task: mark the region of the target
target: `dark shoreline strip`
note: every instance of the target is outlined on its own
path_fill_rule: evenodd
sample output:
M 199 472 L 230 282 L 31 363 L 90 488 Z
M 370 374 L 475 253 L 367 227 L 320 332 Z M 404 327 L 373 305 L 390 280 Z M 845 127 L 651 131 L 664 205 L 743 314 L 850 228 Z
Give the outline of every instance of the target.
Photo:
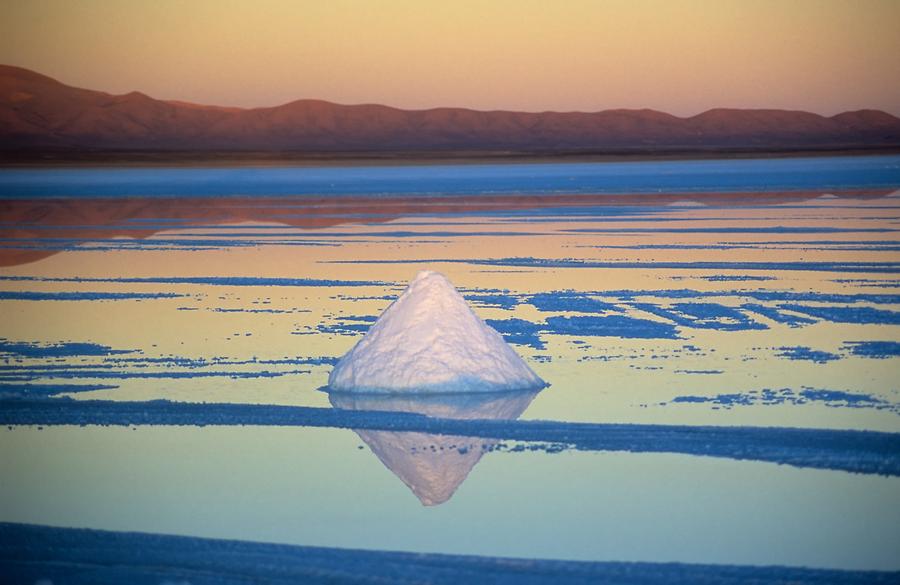
M 84 401 L 67 399 L 6 400 L 0 409 L 0 425 L 198 425 L 301 426 L 430 433 L 516 441 L 566 444 L 577 450 L 673 453 L 770 462 L 802 467 L 894 476 L 900 476 L 900 434 L 870 431 L 760 427 L 681 426 L 673 425 L 571 423 L 552 421 L 514 421 L 439 419 L 416 414 L 273 405 L 210 403 Z
M 642 562 L 600 562 L 529 559 L 316 547 L 143 533 L 55 527 L 26 524 L 0 523 L 0 572 L 12 583 L 262 583 L 431 583 L 437 585 L 464 583 L 487 583 L 532 585 L 556 583 L 578 584 L 606 583 L 726 585 L 753 584 L 867 584 L 896 583 L 900 573 L 881 571 L 857 571 L 778 566 L 722 565 Z

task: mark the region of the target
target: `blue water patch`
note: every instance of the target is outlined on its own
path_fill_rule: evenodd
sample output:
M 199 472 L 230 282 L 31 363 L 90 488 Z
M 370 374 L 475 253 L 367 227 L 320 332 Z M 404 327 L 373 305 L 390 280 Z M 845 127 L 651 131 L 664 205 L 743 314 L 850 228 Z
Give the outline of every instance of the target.
M 185 297 L 190 295 L 173 293 L 133 293 L 103 292 L 48 292 L 26 291 L 0 291 L 0 300 L 58 301 L 92 301 L 160 299 Z
M 775 348 L 779 351 L 774 355 L 784 358 L 792 360 L 810 361 L 821 364 L 827 362 L 841 359 L 840 355 L 825 351 L 819 350 L 815 350 L 809 347 L 803 346 L 786 346 Z
M 378 317 L 374 315 L 362 315 L 358 316 L 342 316 L 337 318 L 346 321 L 353 321 L 367 323 L 374 323 L 377 321 Z
M 892 294 L 852 293 L 852 294 L 763 290 L 702 291 L 691 289 L 661 289 L 659 290 L 627 290 L 597 291 L 588 294 L 609 298 L 632 299 L 639 297 L 666 299 L 691 299 L 715 297 L 730 297 L 747 298 L 763 301 L 793 301 L 797 302 L 842 303 L 848 304 L 862 302 L 877 304 L 900 304 L 900 295 Z
M 572 291 L 555 291 L 553 292 L 539 293 L 527 297 L 527 302 L 542 312 L 570 312 L 593 313 L 622 312 L 621 308 L 615 305 L 592 297 L 584 293 Z
M 852 307 L 830 306 L 825 307 L 793 304 L 782 304 L 781 308 L 805 314 L 835 323 L 866 324 L 889 324 L 893 325 L 900 324 L 900 312 L 868 307 Z
M 248 238 L 260 237 L 321 238 L 353 238 L 360 237 L 383 238 L 418 238 L 422 237 L 433 238 L 482 237 L 525 236 L 534 236 L 543 237 L 554 234 L 546 232 L 483 231 L 417 231 L 396 230 L 392 231 L 371 231 L 359 232 L 355 231 L 335 232 L 320 231 L 304 232 L 241 232 L 233 233 L 217 231 L 209 234 L 197 233 L 185 233 L 179 235 L 194 237 L 206 237 L 213 236 L 223 238 L 239 237 Z M 265 240 L 252 240 L 261 243 L 280 243 L 284 240 L 277 241 Z M 209 240 L 186 240 L 189 242 L 204 243 Z M 288 240 L 292 242 L 307 242 L 307 240 Z M 247 240 L 235 240 L 239 242 Z
M 297 369 L 297 365 L 332 365 L 336 359 L 328 356 L 300 357 L 288 357 L 277 359 L 210 357 L 191 357 L 175 355 L 145 356 L 141 350 L 124 350 L 91 343 L 62 343 L 42 344 L 14 342 L 0 342 L 0 358 L 5 358 L 0 367 L 0 381 L 20 384 L 49 379 L 105 379 L 120 380 L 137 378 L 152 379 L 184 379 L 213 377 L 244 378 L 272 378 L 288 375 L 309 373 L 308 369 Z M 76 361 L 62 358 L 81 358 Z M 28 384 L 33 389 L 40 385 Z M 89 360 L 85 358 L 101 358 L 98 360 Z
M 66 342 L 43 344 L 34 342 L 10 341 L 0 337 L 0 354 L 8 354 L 28 358 L 37 358 L 87 356 L 107 356 L 115 354 L 133 353 L 138 350 L 114 349 L 108 346 L 98 344 L 81 342 Z
M 765 271 L 769 272 L 780 271 L 848 272 L 853 273 L 884 273 L 891 274 L 900 273 L 900 263 L 896 262 L 720 262 L 703 261 L 683 262 L 631 262 L 625 261 L 613 262 L 578 259 L 554 259 L 527 257 L 509 257 L 507 258 L 470 259 L 456 258 L 414 259 L 342 260 L 322 261 L 326 263 L 345 264 L 421 264 L 458 263 L 482 266 L 498 266 L 544 268 L 569 268 L 665 270 L 706 270 Z
M 776 291 L 760 290 L 756 291 L 737 291 L 732 294 L 764 301 L 793 301 L 827 303 L 851 303 L 864 302 L 876 304 L 900 304 L 900 294 L 877 294 L 865 293 L 847 294 L 810 292 Z
M 832 282 L 844 284 L 852 284 L 860 286 L 864 286 L 882 288 L 900 288 L 900 280 L 892 279 L 868 279 L 864 278 L 850 279 L 833 279 Z
M 609 337 L 647 339 L 679 339 L 677 329 L 670 324 L 616 314 L 616 315 L 550 316 L 541 324 L 518 318 L 498 319 L 487 319 L 486 323 L 498 331 L 508 342 L 541 350 L 546 347 L 540 334 L 562 335 L 584 337 Z
M 216 377 L 236 379 L 272 378 L 293 375 L 308 374 L 311 370 L 302 370 L 272 371 L 268 370 L 254 371 L 232 370 L 200 371 L 195 370 L 185 371 L 167 370 L 163 371 L 121 370 L 106 369 L 102 367 L 86 368 L 69 367 L 65 368 L 31 367 L 22 367 L 14 370 L 0 372 L 0 380 L 8 382 L 24 382 L 47 378 L 70 379 L 186 379 Z
M 43 396 L 54 396 L 59 394 L 83 392 L 112 389 L 118 388 L 119 386 L 98 384 L 38 384 L 16 383 L 5 383 L 0 383 L 0 399 L 5 400 L 15 398 Z
M 890 341 L 847 341 L 844 346 L 849 349 L 853 355 L 870 358 L 881 359 L 885 359 L 895 357 L 900 357 L 900 342 Z
M 280 359 L 260 359 L 255 357 L 248 359 L 232 359 L 224 357 L 201 358 L 194 358 L 183 356 L 169 355 L 158 357 L 114 357 L 106 359 L 101 365 L 91 365 L 85 367 L 144 367 L 160 365 L 168 367 L 196 368 L 230 366 L 257 365 L 324 365 L 336 363 L 337 358 L 329 356 L 301 357 L 288 357 Z M 73 367 L 63 365 L 62 368 Z
M 121 277 L 115 278 L 57 277 L 13 276 L 0 276 L 0 280 L 15 281 L 90 283 L 158 284 L 183 284 L 225 286 L 302 287 L 350 287 L 373 286 L 386 286 L 394 284 L 380 281 L 339 280 L 329 279 L 252 277 L 201 276 L 181 277 Z
M 355 336 L 366 333 L 371 326 L 371 322 L 357 322 L 352 319 L 344 318 L 328 324 L 321 323 L 317 325 L 315 329 L 320 333 L 351 336 Z
M 538 350 L 542 350 L 546 347 L 544 342 L 539 335 L 544 330 L 544 326 L 533 322 L 518 318 L 509 318 L 507 319 L 487 319 L 485 322 L 499 332 L 507 342 L 530 347 Z
M 679 339 L 677 329 L 671 324 L 621 315 L 609 315 L 599 316 L 592 315 L 588 316 L 553 316 L 546 319 L 546 331 L 551 334 L 564 335 L 606 337 L 654 339 Z
M 656 305 L 645 303 L 633 303 L 633 307 L 669 320 L 683 326 L 701 329 L 712 329 L 722 331 L 764 330 L 769 328 L 764 324 L 754 321 L 738 309 L 714 303 L 698 302 L 696 303 L 675 303 L 669 308 L 664 308 Z
M 823 233 L 827 234 L 834 233 L 891 233 L 900 231 L 896 228 L 849 228 L 814 226 L 734 226 L 730 227 L 701 227 L 679 228 L 658 227 L 648 228 L 573 228 L 562 231 L 572 233 L 690 233 L 713 234 L 745 234 L 749 233 L 770 234 L 818 234 Z M 754 247 L 766 242 L 753 244 Z
M 209 311 L 223 313 L 240 313 L 263 314 L 282 314 L 305 313 L 311 312 L 311 310 L 305 309 L 271 309 L 249 308 L 230 308 L 216 307 L 208 309 Z M 178 310 L 198 310 L 197 308 L 179 307 Z
M 757 304 L 749 303 L 742 305 L 742 308 L 757 313 L 778 323 L 785 324 L 794 328 L 809 324 L 815 323 L 815 320 L 805 317 L 783 312 L 775 308 Z
M 400 165 L 383 166 L 295 167 L 95 168 L 9 169 L 0 172 L 0 196 L 8 198 L 57 197 L 188 196 L 198 197 L 311 195 L 320 196 L 381 196 L 414 195 L 419 196 L 578 193 L 728 192 L 858 188 L 894 188 L 900 184 L 900 157 L 893 155 L 858 157 L 825 157 L 766 159 L 496 164 Z
M 900 413 L 900 404 L 895 404 L 871 395 L 846 391 L 806 388 L 798 392 L 785 388 L 777 390 L 766 389 L 737 393 L 721 394 L 710 396 L 687 395 L 674 397 L 669 403 L 711 404 L 716 407 L 728 409 L 737 406 L 770 405 L 802 405 L 812 403 L 820 403 L 832 408 L 869 408 Z
M 184 239 L 154 237 L 150 239 L 72 238 L 0 238 L 0 248 L 18 250 L 92 251 L 133 250 L 137 251 L 178 249 L 183 251 L 208 250 L 233 247 L 254 247 L 262 245 L 295 246 L 306 246 L 317 247 L 328 246 L 333 247 L 342 245 L 341 243 L 306 240 L 220 239 L 207 238 L 199 239 Z
M 776 278 L 771 276 L 732 275 L 712 275 L 708 276 L 700 276 L 695 278 L 711 282 L 750 281 L 765 281 L 776 280 Z
M 469 293 L 464 294 L 465 299 L 475 305 L 484 307 L 497 308 L 508 310 L 515 308 L 520 302 L 519 296 L 511 294 L 507 291 L 489 291 L 491 292 Z

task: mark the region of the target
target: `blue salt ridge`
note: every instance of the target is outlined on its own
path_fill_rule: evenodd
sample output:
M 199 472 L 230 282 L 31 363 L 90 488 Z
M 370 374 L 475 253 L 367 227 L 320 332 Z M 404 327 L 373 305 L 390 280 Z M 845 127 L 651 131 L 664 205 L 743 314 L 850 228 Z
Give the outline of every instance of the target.
M 60 399 L 21 399 L 2 402 L 0 424 L 8 425 L 220 425 L 302 426 L 429 433 L 568 445 L 577 450 L 671 453 L 761 461 L 804 467 L 900 476 L 900 434 L 869 431 L 764 427 L 684 426 L 668 425 L 580 423 L 549 421 L 470 420 L 433 418 L 417 414 L 380 411 L 359 411 L 292 406 L 218 403 L 181 403 L 165 401 L 125 402 Z
M 800 568 L 796 567 L 634 562 L 549 560 L 315 547 L 193 537 L 0 523 L 0 571 L 12 583 L 67 583 L 76 585 L 102 583 L 264 583 L 275 585 L 336 582 L 347 583 L 378 582 L 386 585 L 417 582 L 441 585 L 488 582 L 498 585 L 585 585 L 589 583 L 632 583 L 640 585 L 748 585 L 752 584 L 785 585 L 876 585 L 898 582 L 899 572 Z

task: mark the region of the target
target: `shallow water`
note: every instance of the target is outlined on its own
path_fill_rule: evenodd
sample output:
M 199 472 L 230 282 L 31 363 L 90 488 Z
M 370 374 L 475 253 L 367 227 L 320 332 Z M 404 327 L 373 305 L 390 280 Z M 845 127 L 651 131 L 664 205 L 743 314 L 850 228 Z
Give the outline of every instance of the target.
M 338 547 L 583 560 L 673 561 L 733 564 L 777 564 L 856 569 L 896 569 L 897 479 L 706 458 L 656 454 L 495 452 L 487 453 L 446 503 L 427 508 L 378 460 L 353 431 L 325 429 L 243 428 L 61 428 L 3 433 L 7 463 L 22 472 L 4 481 L 4 521 Z
M 897 570 L 900 481 L 895 473 L 850 473 L 828 463 L 831 446 L 783 446 L 793 459 L 684 450 L 674 453 L 587 450 L 575 440 L 515 440 L 527 421 L 734 426 L 881 431 L 884 449 L 874 462 L 889 470 L 900 457 L 900 198 L 900 156 L 777 160 L 313 169 L 112 169 L 0 171 L 0 267 L 0 394 L 3 398 L 0 460 L 7 473 L 0 487 L 0 521 L 233 538 L 310 545 L 565 559 L 669 561 Z M 420 268 L 440 270 L 551 386 L 536 395 L 475 404 L 351 403 L 321 391 L 335 359 L 348 350 Z M 373 428 L 351 430 L 359 417 L 294 428 L 224 425 L 195 411 L 173 423 L 211 426 L 97 427 L 84 401 L 143 402 L 157 399 L 414 413 L 453 419 L 495 419 L 500 438 L 395 430 L 382 417 Z M 25 397 L 79 426 L 19 424 Z M 133 420 L 109 407 L 102 423 L 129 424 Z M 166 425 L 186 415 L 169 408 Z

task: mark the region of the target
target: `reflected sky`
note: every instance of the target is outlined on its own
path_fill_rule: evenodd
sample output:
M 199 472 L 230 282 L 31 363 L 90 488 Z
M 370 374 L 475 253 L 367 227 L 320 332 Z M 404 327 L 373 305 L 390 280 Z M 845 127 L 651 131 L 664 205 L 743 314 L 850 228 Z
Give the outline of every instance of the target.
M 124 530 L 351 548 L 593 560 L 639 560 L 884 569 L 899 570 L 896 555 L 900 520 L 899 479 L 680 455 L 566 452 L 554 455 L 528 451 L 486 453 L 447 503 L 426 507 L 350 430 L 258 427 L 63 427 L 0 429 L 0 463 L 17 473 L 5 474 L 0 512 L 4 521 Z

